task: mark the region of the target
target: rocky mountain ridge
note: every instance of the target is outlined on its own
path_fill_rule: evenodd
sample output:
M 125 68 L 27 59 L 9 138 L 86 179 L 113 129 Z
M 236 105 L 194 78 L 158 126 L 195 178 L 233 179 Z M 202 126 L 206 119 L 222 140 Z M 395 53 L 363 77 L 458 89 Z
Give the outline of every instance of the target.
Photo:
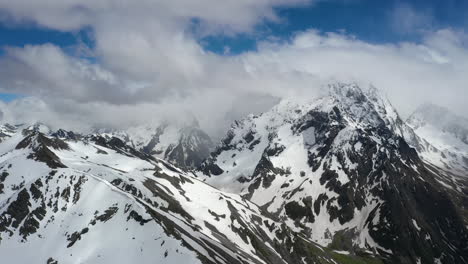
M 38 131 L 46 135 L 62 139 L 67 139 L 78 140 L 84 138 L 96 136 L 103 137 L 107 139 L 118 138 L 126 144 L 143 153 L 149 154 L 156 158 L 161 158 L 177 166 L 186 170 L 191 170 L 196 168 L 208 157 L 214 146 L 210 136 L 201 129 L 196 121 L 189 125 L 171 124 L 169 122 L 153 123 L 147 125 L 131 127 L 125 130 L 109 129 L 96 129 L 92 133 L 86 134 L 77 133 L 63 129 L 53 130 L 46 125 L 40 122 L 29 125 L 25 124 L 15 125 L 5 124 L 0 126 L 0 142 L 6 138 L 21 130 L 34 131 Z

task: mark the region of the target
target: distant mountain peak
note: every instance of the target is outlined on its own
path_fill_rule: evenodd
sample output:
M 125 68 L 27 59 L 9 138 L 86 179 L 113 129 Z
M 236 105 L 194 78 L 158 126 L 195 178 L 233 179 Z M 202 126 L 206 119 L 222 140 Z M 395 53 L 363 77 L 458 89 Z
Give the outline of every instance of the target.
M 461 179 L 466 179 L 468 168 L 468 120 L 453 113 L 449 109 L 431 103 L 427 103 L 418 107 L 410 116 L 406 122 L 414 131 L 421 140 L 420 146 L 424 146 L 419 151 L 421 157 L 428 162 L 438 167 L 456 175 L 461 176 L 461 178 L 456 177 L 455 182 Z
M 468 120 L 452 112 L 448 109 L 431 103 L 426 103 L 417 108 L 413 114 L 408 118 L 407 123 L 416 130 L 418 131 L 426 130 L 429 134 L 429 130 L 435 133 L 437 132 L 452 136 L 468 146 Z M 454 142 L 453 145 L 458 144 Z M 429 135 L 425 136 L 429 138 Z
M 50 127 L 47 125 L 41 122 L 37 122 L 25 128 L 25 130 L 30 131 L 36 131 L 40 132 L 44 134 L 48 134 L 52 131 Z
M 213 147 L 213 143 L 208 135 L 200 128 L 197 120 L 194 118 L 187 124 L 182 124 L 178 122 L 171 122 L 167 120 L 159 122 L 151 122 L 145 125 L 137 126 L 122 130 L 113 130 L 103 129 L 97 130 L 97 134 L 106 137 L 117 137 L 134 148 L 152 156 L 166 160 L 184 169 L 193 169 L 199 166 L 204 159 L 208 156 Z
M 407 121 L 410 125 L 416 129 L 422 126 L 426 125 L 430 125 L 446 131 L 451 133 L 463 132 L 458 130 L 464 130 L 468 131 L 468 119 L 462 117 L 450 111 L 448 108 L 431 103 L 424 103 L 417 108 L 410 116 Z

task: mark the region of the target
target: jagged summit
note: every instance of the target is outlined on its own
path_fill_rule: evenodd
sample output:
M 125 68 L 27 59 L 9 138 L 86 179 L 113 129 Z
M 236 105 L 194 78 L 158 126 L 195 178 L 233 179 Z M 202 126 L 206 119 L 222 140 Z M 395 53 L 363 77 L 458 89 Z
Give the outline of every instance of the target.
M 31 150 L 27 157 L 34 160 L 44 162 L 51 168 L 64 168 L 66 167 L 55 154 L 52 150 L 68 150 L 69 148 L 68 144 L 60 139 L 54 138 L 49 138 L 42 133 L 38 131 L 33 130 L 21 141 L 17 144 L 15 148 L 19 150 L 22 149 L 27 149 Z
M 375 86 L 371 85 L 364 89 L 355 83 L 347 83 L 335 82 L 323 87 L 321 94 L 318 98 L 307 99 L 289 98 L 282 100 L 268 112 L 274 112 L 274 114 L 293 120 L 303 112 L 314 108 L 321 107 L 324 111 L 328 111 L 335 107 L 341 110 L 343 117 L 356 125 L 373 127 L 386 125 L 390 126 L 402 134 L 401 127 L 403 122 L 397 112 L 384 93 L 376 88 Z
M 402 122 L 397 112 L 385 95 L 375 87 L 371 85 L 366 89 L 363 89 L 354 83 L 348 84 L 342 83 L 329 84 L 330 96 L 336 100 L 335 105 L 341 109 L 344 114 L 357 125 L 366 125 L 372 127 L 385 126 L 389 126 L 394 130 L 401 134 L 401 128 Z

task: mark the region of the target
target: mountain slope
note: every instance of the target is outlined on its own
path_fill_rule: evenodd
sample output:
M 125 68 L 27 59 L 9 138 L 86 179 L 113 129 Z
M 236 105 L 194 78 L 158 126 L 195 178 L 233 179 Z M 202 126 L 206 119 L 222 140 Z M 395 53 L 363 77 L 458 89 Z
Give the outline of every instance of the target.
M 329 95 L 310 102 L 302 103 L 284 101 L 270 111 L 258 116 L 252 116 L 235 123 L 219 147 L 201 167 L 198 176 L 214 186 L 240 194 L 252 201 L 284 221 L 293 229 L 323 246 L 355 253 L 364 252 L 378 253 L 391 263 L 465 263 L 468 259 L 468 234 L 461 210 L 445 191 L 443 186 L 436 180 L 440 176 L 422 161 L 415 150 L 409 146 L 405 138 L 409 135 L 416 137 L 410 128 L 400 118 L 389 102 L 374 87 L 364 92 L 356 84 L 339 84 L 330 85 Z
M 195 119 L 190 125 L 184 125 L 168 122 L 156 123 L 152 123 L 142 126 L 131 127 L 125 130 L 105 129 L 98 129 L 87 136 L 100 136 L 109 139 L 116 137 L 137 150 L 150 155 L 154 157 L 163 159 L 177 166 L 186 170 L 190 170 L 197 167 L 207 158 L 214 147 L 214 145 L 210 137 L 199 127 L 198 123 Z M 28 131 L 37 131 L 47 135 L 62 139 L 70 139 L 77 140 L 86 136 L 72 131 L 68 131 L 63 129 L 53 130 L 43 123 L 38 122 L 31 125 L 24 124 L 20 125 L 14 125 L 5 124 L 0 127 L 0 142 L 9 137 L 15 133 L 24 129 Z
M 118 138 L 107 139 L 99 136 L 91 136 L 77 140 L 64 140 L 47 136 L 38 131 L 22 130 L 0 144 L 0 253 L 3 260 L 9 263 L 213 263 L 328 263 L 338 263 L 342 260 L 357 261 L 368 261 L 369 257 L 346 256 L 319 246 L 295 234 L 283 224 L 264 215 L 259 207 L 237 195 L 222 192 L 163 161 L 142 153 L 125 144 Z
M 5 124 L 0 126 L 0 142 L 1 142 L 10 137 L 17 131 L 17 127 L 9 124 Z

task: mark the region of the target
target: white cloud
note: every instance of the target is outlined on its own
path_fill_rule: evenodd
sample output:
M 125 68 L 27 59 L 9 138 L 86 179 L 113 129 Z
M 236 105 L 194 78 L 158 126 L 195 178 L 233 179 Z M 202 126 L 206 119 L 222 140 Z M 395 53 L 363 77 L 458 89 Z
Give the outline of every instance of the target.
M 240 117 L 250 111 L 262 111 L 279 97 L 314 97 L 320 85 L 334 79 L 370 83 L 385 90 L 399 110 L 406 115 L 422 102 L 433 101 L 468 117 L 468 109 L 461 95 L 467 93 L 468 73 L 468 53 L 466 33 L 450 29 L 423 32 L 422 43 L 370 44 L 344 33 L 323 34 L 313 30 L 299 33 L 289 42 L 266 41 L 259 44 L 258 50 L 238 55 L 222 56 L 203 50 L 190 28 L 194 17 L 202 21 L 199 30 L 206 34 L 214 32 L 249 32 L 255 24 L 266 18 L 276 20 L 272 7 L 292 3 L 288 1 L 247 0 L 223 1 L 207 0 L 195 3 L 191 1 L 112 1 L 108 0 L 84 1 L 79 5 L 72 1 L 47 0 L 39 2 L 22 0 L 14 1 L 0 0 L 0 6 L 7 9 L 16 20 L 30 20 L 49 27 L 62 30 L 76 29 L 86 25 L 91 26 L 96 44 L 92 53 L 97 56 L 96 63 L 71 56 L 51 44 L 7 49 L 6 56 L 0 59 L 0 90 L 39 97 L 41 108 L 21 102 L 30 98 L 4 105 L 7 119 L 46 119 L 57 126 L 79 127 L 104 126 L 126 126 L 158 118 L 178 119 L 193 115 L 199 119 L 202 126 L 214 134 L 227 125 L 225 121 Z M 303 1 L 292 1 L 297 5 Z
M 284 74 L 309 74 L 322 78 L 350 80 L 369 82 L 386 91 L 402 113 L 407 115 L 418 104 L 424 101 L 432 101 L 449 107 L 468 116 L 468 110 L 459 94 L 468 92 L 466 84 L 468 80 L 468 50 L 466 46 L 466 35 L 461 32 L 455 32 L 451 30 L 440 30 L 426 36 L 422 44 L 406 43 L 387 45 L 370 44 L 345 35 L 337 34 L 320 35 L 315 30 L 300 34 L 288 45 L 274 45 L 268 43 L 256 53 L 252 53 L 244 58 L 248 64 L 257 71 L 278 72 Z M 303 86 L 308 87 L 305 82 Z
M 116 95 L 115 91 L 123 86 L 117 77 L 112 73 L 97 64 L 92 64 L 85 60 L 71 57 L 63 52 L 59 47 L 49 44 L 42 45 L 28 45 L 22 48 L 6 48 L 6 54 L 0 60 L 0 77 L 2 81 L 2 87 L 7 90 L 12 90 L 16 93 L 31 95 L 64 97 L 80 101 L 86 101 L 93 97 L 97 101 L 107 94 L 108 99 L 112 99 Z M 122 96 L 112 100 L 123 100 Z
M 183 23 L 193 19 L 198 19 L 206 29 L 219 30 L 227 30 L 236 32 L 249 30 L 255 24 L 265 19 L 274 20 L 278 19 L 273 10 L 274 7 L 285 6 L 294 6 L 308 4 L 308 0 L 226 0 L 222 1 L 214 0 L 122 0 L 118 1 L 110 0 L 72 0 L 68 1 L 56 0 L 45 0 L 41 1 L 27 0 L 0 0 L 0 6 L 8 12 L 9 18 L 19 22 L 35 22 L 46 27 L 63 30 L 71 30 L 78 29 L 86 25 L 95 26 L 107 21 L 119 18 L 118 24 L 143 20 L 158 21 L 165 26 L 173 26 L 178 23 Z

